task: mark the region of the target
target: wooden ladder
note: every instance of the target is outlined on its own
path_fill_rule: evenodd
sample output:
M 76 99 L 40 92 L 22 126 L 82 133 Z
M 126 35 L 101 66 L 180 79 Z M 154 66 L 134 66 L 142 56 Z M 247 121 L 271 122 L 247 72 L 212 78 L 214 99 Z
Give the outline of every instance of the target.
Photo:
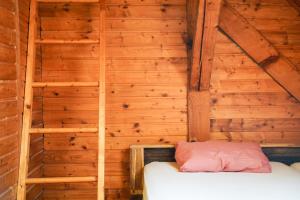
M 26 185 L 31 184 L 69 183 L 90 182 L 97 182 L 97 200 L 104 200 L 104 168 L 105 146 L 105 11 L 104 0 L 31 0 L 29 29 L 28 48 L 26 76 L 25 94 L 21 146 L 20 153 L 19 180 L 18 178 L 17 200 L 26 200 Z M 38 133 L 78 133 L 80 132 L 88 133 L 89 132 L 98 132 L 98 176 L 76 177 L 60 177 L 38 178 L 28 178 L 29 148 L 30 150 L 30 135 Z M 34 86 L 35 87 L 98 87 L 99 93 L 99 112 L 98 127 L 92 128 L 31 128 L 32 119 L 33 91 Z M 99 44 L 99 59 L 100 63 L 99 82 L 34 82 L 33 78 L 35 69 L 36 44 Z M 81 39 L 83 40 L 59 40 L 47 39 L 41 40 L 36 38 L 37 26 L 37 19 L 38 2 L 49 3 L 99 3 L 99 40 Z

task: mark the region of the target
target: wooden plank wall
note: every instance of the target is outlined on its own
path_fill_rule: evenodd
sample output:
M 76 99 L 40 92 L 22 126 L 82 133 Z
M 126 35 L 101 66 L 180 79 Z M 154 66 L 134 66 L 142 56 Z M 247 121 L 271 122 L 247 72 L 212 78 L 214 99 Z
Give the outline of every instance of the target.
M 186 33 L 186 9 L 184 0 L 159 1 L 155 0 L 137 1 L 107 0 L 107 77 L 106 176 L 107 199 L 128 199 L 129 165 L 129 152 L 128 148 L 130 144 L 143 144 L 174 143 L 179 140 L 185 140 L 187 132 L 186 105 L 187 64 L 185 43 Z M 211 92 L 211 132 L 210 137 L 214 139 L 235 140 L 254 140 L 264 143 L 300 143 L 300 110 L 299 103 L 287 93 L 256 65 L 234 44 L 225 37 L 222 33 L 218 32 L 214 58 L 210 92 Z M 300 29 L 300 19 L 296 9 L 290 6 L 286 0 L 228 0 L 234 7 L 287 57 L 296 65 L 300 65 Z M 46 127 L 92 127 L 97 121 L 97 90 L 92 88 L 77 88 L 72 90 L 65 88 L 48 88 L 43 91 L 36 91 L 36 106 L 35 119 L 37 126 L 42 126 L 42 118 Z M 37 146 L 37 153 L 44 144 L 45 149 L 43 162 L 36 158 L 37 163 L 44 163 L 44 173 L 41 166 L 37 168 L 36 175 L 53 176 L 69 176 L 96 175 L 96 155 L 97 149 L 96 134 L 74 133 L 63 136 L 59 134 L 46 135 L 43 143 Z M 98 45 L 45 45 L 42 50 L 42 70 L 37 70 L 37 80 L 42 76 L 43 81 L 94 81 L 98 79 Z M 96 4 L 87 5 L 67 4 L 53 4 L 40 6 L 42 38 L 96 38 L 98 34 L 98 10 Z M 95 199 L 95 184 L 57 184 L 44 186 L 44 199 Z M 16 97 L 15 80 L 0 82 L 1 95 L 6 94 L 5 99 Z M 43 141 L 39 135 L 37 141 Z M 36 195 L 40 189 L 36 187 Z M 42 92 L 43 98 L 39 97 Z
M 300 144 L 300 103 L 292 97 L 282 88 L 268 75 L 242 52 L 238 47 L 225 36 L 218 31 L 217 37 L 210 90 L 211 94 L 211 132 L 210 137 L 213 139 L 236 140 L 252 140 L 264 143 L 293 143 Z M 285 0 L 274 0 L 270 1 L 264 0 L 227 0 L 231 5 L 257 29 L 277 48 L 279 52 L 285 56 L 299 68 L 300 64 L 300 20 L 299 13 Z
M 28 29 L 29 18 L 30 0 L 18 0 L 20 13 L 20 70 L 19 76 L 20 86 L 19 91 L 20 109 L 23 110 L 24 93 L 25 81 L 25 76 L 27 56 Z M 43 176 L 43 162 L 42 164 L 43 156 L 43 135 L 36 135 L 36 134 L 31 137 L 30 153 L 30 157 L 29 176 L 34 177 L 39 177 Z M 42 112 L 42 90 L 40 89 L 35 91 L 34 97 L 33 116 L 33 121 L 32 123 L 33 127 L 43 127 Z M 32 185 L 28 187 L 27 199 L 42 199 L 42 185 Z M 35 80 L 40 81 L 41 79 L 41 61 L 40 50 L 38 47 L 37 52 L 36 73 Z
M 14 199 L 16 194 L 14 189 L 17 178 L 19 151 L 19 146 L 23 104 L 25 77 L 27 42 L 29 4 L 29 0 L 20 0 L 18 1 L 11 0 L 7 1 L 1 1 L 0 6 L 0 50 L 1 54 L 0 63 L 0 106 L 1 110 L 0 117 L 0 188 L 0 199 Z M 32 137 L 30 172 L 31 176 L 42 176 L 42 159 L 43 139 L 41 136 Z M 34 113 L 34 126 L 41 126 L 42 122 L 41 107 L 42 104 L 37 101 L 35 104 Z M 28 189 L 28 199 L 39 199 L 38 197 L 41 193 L 41 187 L 33 186 Z M 40 70 L 41 62 L 40 61 L 38 67 Z
M 149 0 L 145 1 L 133 0 L 128 1 L 118 0 L 107 0 L 107 19 L 106 24 L 107 36 L 107 63 L 106 152 L 106 195 L 108 199 L 129 199 L 129 145 L 134 144 L 157 144 L 174 143 L 179 140 L 186 140 L 187 130 L 186 103 L 187 65 L 187 56 L 185 43 L 186 33 L 186 8 L 184 0 Z M 44 147 L 45 147 L 44 176 L 71 176 L 96 175 L 96 164 L 97 140 L 95 134 L 79 133 L 65 135 L 55 134 L 45 134 Z M 43 113 L 45 127 L 92 127 L 97 121 L 97 90 L 92 88 L 48 88 L 44 90 Z M 98 77 L 98 45 L 45 45 L 42 50 L 42 81 L 96 81 Z M 98 35 L 98 11 L 97 4 L 84 5 L 72 4 L 40 5 L 40 11 L 42 30 L 42 38 L 64 38 L 68 39 L 89 38 L 96 39 Z M 57 184 L 45 186 L 44 199 L 95 199 L 96 192 L 94 184 Z
M 14 0 L 10 0 L 6 1 L 0 1 L 0 184 L 0 199 L 7 200 L 13 200 L 15 197 L 15 192 L 17 180 L 18 166 L 19 119 L 18 100 L 18 78 L 17 73 L 19 62 L 18 57 L 19 53 L 18 28 L 17 24 L 18 14 L 17 2 Z

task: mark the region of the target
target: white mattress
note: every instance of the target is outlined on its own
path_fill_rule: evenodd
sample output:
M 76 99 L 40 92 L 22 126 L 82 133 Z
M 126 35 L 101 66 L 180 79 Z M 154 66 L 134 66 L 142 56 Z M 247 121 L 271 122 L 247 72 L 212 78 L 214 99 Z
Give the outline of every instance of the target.
M 144 175 L 144 200 L 300 200 L 300 173 L 288 166 L 281 163 L 271 162 L 272 169 L 272 173 L 246 173 L 232 172 L 210 173 L 184 173 L 178 172 L 176 163 L 158 162 L 154 162 L 145 166 Z
M 300 162 L 296 162 L 298 163 L 294 163 L 290 166 L 293 168 L 300 171 Z

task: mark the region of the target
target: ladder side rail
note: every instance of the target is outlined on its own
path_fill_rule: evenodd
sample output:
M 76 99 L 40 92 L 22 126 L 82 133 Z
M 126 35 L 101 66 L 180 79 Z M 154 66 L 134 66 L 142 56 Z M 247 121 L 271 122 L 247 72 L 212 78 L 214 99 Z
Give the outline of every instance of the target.
M 100 40 L 99 47 L 99 68 L 100 66 L 99 73 L 99 108 L 98 129 L 98 174 L 97 199 L 100 200 L 104 200 L 105 198 L 104 186 L 105 172 L 105 97 L 105 66 L 106 68 L 105 61 L 106 63 L 105 54 L 105 43 L 106 45 L 105 36 L 105 1 L 103 0 L 100 2 L 99 9 L 99 42 Z
M 26 200 L 26 180 L 28 172 L 29 153 L 30 145 L 30 136 L 29 131 L 31 127 L 32 119 L 32 113 L 33 91 L 32 85 L 35 69 L 35 63 L 36 51 L 35 40 L 37 29 L 37 4 L 36 0 L 31 0 L 30 9 L 29 31 L 28 42 L 27 66 L 26 73 L 26 79 L 24 99 L 23 122 L 22 129 L 20 153 L 19 172 L 18 184 L 17 193 L 17 200 Z

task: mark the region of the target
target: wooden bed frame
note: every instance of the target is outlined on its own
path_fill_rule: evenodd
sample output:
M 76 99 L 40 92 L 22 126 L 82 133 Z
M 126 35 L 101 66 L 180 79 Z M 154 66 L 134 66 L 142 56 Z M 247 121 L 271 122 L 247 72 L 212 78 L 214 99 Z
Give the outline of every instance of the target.
M 145 165 L 154 161 L 165 162 L 174 162 L 175 160 L 174 156 L 175 152 L 174 145 L 134 145 L 130 147 L 130 180 L 131 200 L 141 200 L 143 193 L 143 169 Z M 289 165 L 295 162 L 300 162 L 300 146 L 292 145 L 261 145 L 264 152 L 271 161 L 276 161 L 284 163 Z

